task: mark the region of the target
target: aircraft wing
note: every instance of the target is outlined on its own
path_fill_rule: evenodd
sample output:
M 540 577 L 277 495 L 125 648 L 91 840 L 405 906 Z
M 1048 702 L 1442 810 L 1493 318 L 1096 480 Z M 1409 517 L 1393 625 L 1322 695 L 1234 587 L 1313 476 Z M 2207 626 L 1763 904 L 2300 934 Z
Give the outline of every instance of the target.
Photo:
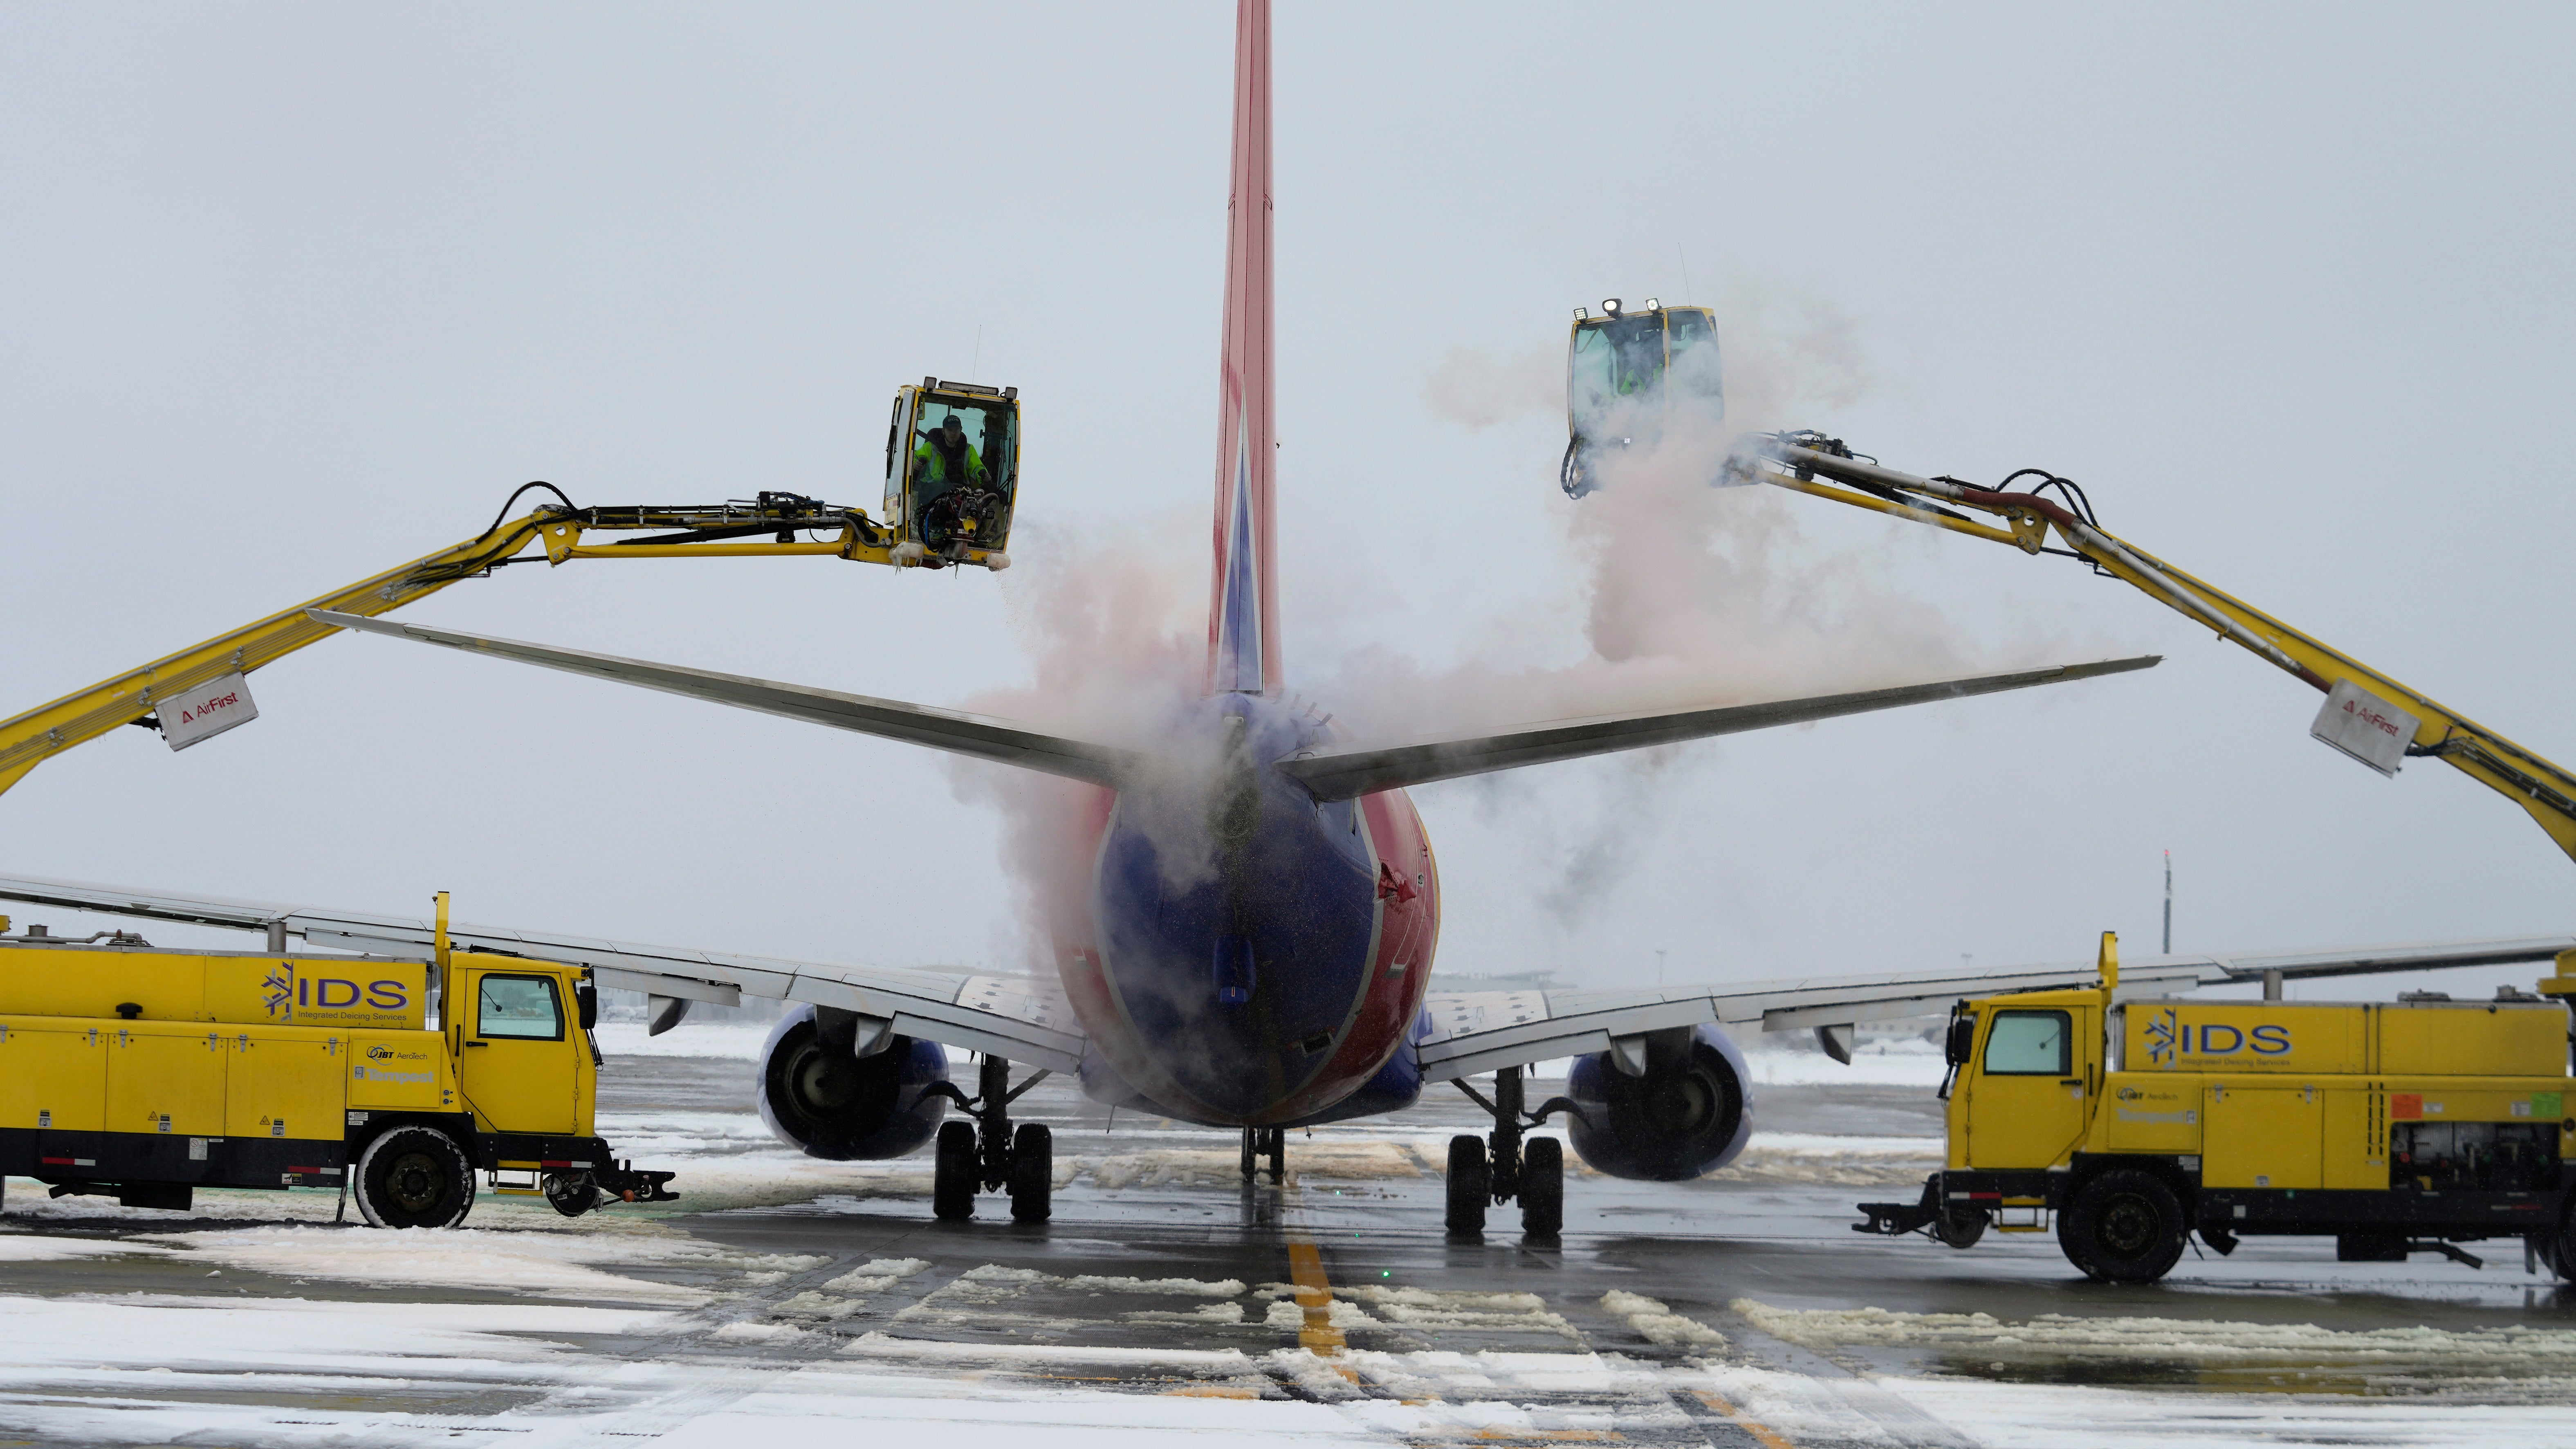
M 1911 705 L 2081 679 L 2153 667 L 2161 656 L 2145 656 L 1788 700 L 1540 722 L 1492 734 L 1385 745 L 1358 744 L 1307 748 L 1276 762 L 1274 768 L 1306 784 L 1319 799 L 1335 800 L 1457 777 Z
M 1426 1078 L 1444 1080 L 1557 1057 L 1623 1049 L 1656 1032 L 1712 1024 L 1780 1031 L 1847 1027 L 1865 1022 L 1941 1017 L 1961 997 L 2089 986 L 2099 979 L 2095 962 L 2081 961 L 1972 971 L 1955 970 L 1798 978 L 1728 985 L 1612 990 L 1429 993 L 1432 1034 L 1416 1046 Z M 2313 952 L 2123 958 L 2116 997 L 2123 999 L 2162 997 L 2220 985 L 2262 982 L 2272 972 L 2290 979 L 2546 962 L 2576 946 L 2576 934 L 2342 948 Z
M 1009 721 L 830 690 L 315 609 L 307 611 L 317 622 L 498 657 L 901 741 L 1113 787 L 1134 773 L 1140 757 L 1128 750 L 1039 732 Z
M 805 1002 L 891 1020 L 895 1032 L 1068 1073 L 1078 1066 L 1085 1038 L 1053 979 L 972 974 L 964 970 L 860 968 L 511 928 L 451 923 L 449 934 L 455 948 L 589 966 L 600 984 L 670 999 L 736 1005 L 746 996 Z M 314 947 L 417 960 L 429 958 L 434 934 L 432 920 L 289 904 L 182 895 L 40 878 L 0 876 L 0 900 L 166 921 L 261 931 L 277 924 Z

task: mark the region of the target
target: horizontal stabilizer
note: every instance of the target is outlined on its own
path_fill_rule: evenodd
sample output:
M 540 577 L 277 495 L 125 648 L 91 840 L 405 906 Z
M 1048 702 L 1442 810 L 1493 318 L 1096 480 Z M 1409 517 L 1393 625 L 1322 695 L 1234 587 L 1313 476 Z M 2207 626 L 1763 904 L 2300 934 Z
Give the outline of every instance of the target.
M 2071 681 L 2151 667 L 2161 656 L 2145 656 L 1832 695 L 1742 705 L 1552 721 L 1487 735 L 1386 746 L 1318 747 L 1276 762 L 1276 768 L 1308 786 L 1319 800 L 1336 800 L 1446 779 L 1922 703 Z
M 1133 775 L 1140 757 L 1128 750 L 1041 733 L 998 719 L 810 687 L 318 610 L 308 611 L 318 622 L 480 653 L 895 740 L 1113 787 Z

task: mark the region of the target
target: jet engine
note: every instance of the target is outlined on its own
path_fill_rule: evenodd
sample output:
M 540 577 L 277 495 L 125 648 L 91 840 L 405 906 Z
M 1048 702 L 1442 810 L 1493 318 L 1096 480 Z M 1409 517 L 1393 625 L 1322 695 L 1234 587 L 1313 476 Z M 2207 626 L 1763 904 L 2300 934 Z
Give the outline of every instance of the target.
M 1716 1026 L 1704 1025 L 1621 1040 L 1611 1050 L 1578 1058 L 1569 1074 L 1567 1093 L 1578 1109 L 1566 1117 L 1572 1144 L 1586 1164 L 1612 1177 L 1674 1182 L 1698 1177 L 1725 1165 L 1741 1151 L 1751 1132 L 1750 1079 L 1740 1049 Z
M 948 1110 L 945 1095 L 924 1095 L 932 1085 L 949 1080 L 946 1051 L 937 1043 L 889 1033 L 885 1024 L 848 1012 L 803 1005 L 790 1012 L 769 1032 L 760 1060 L 757 1099 L 762 1120 L 778 1138 L 811 1156 L 831 1160 L 888 1159 L 911 1153 L 930 1139 Z

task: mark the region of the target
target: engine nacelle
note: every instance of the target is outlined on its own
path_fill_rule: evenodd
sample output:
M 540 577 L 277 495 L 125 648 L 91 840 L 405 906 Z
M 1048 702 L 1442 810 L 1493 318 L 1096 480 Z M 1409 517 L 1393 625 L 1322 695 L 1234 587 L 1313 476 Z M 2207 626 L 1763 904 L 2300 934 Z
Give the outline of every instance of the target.
M 828 1045 L 814 1006 L 804 1004 L 788 1014 L 769 1033 L 761 1056 L 756 1096 L 762 1120 L 778 1138 L 811 1156 L 832 1160 L 892 1159 L 915 1151 L 930 1139 L 948 1110 L 946 1097 L 923 1095 L 931 1085 L 948 1080 L 948 1058 L 939 1043 L 896 1035 L 868 1057 L 855 1056 L 848 1032 Z
M 1644 1073 L 1630 1076 L 1609 1051 L 1578 1058 L 1568 1076 L 1568 1094 L 1580 1110 L 1567 1117 L 1572 1145 L 1586 1164 L 1607 1175 L 1635 1180 L 1674 1181 L 1696 1178 L 1725 1165 L 1741 1152 L 1752 1131 L 1752 1104 L 1748 1073 L 1740 1049 L 1715 1025 L 1654 1033 L 1644 1040 Z

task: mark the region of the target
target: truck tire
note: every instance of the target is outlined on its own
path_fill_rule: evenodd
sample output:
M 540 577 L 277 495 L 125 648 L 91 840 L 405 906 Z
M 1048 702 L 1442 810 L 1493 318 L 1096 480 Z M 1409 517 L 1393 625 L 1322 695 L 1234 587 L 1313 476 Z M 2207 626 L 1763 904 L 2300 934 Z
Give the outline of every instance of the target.
M 1492 1186 L 1483 1139 L 1469 1134 L 1452 1137 L 1447 1154 L 1445 1227 L 1452 1235 L 1481 1235 Z
M 935 1218 L 944 1221 L 963 1221 L 972 1219 L 980 1169 L 975 1126 L 964 1121 L 942 1123 L 935 1142 L 933 1208 Z
M 434 1128 L 415 1124 L 396 1127 L 375 1138 L 360 1156 L 355 1175 L 355 1196 L 365 1221 L 378 1228 L 444 1228 L 459 1225 L 474 1206 L 475 1186 L 471 1161 L 452 1137 Z
M 2571 1198 L 2556 1229 L 2529 1235 L 2529 1246 L 2543 1268 L 2561 1281 L 2576 1281 L 2576 1196 Z
M 2150 1283 L 2164 1276 L 2181 1256 L 2189 1229 L 2179 1197 L 2162 1178 L 2144 1171 L 2123 1169 L 2105 1172 L 2083 1184 L 2058 1217 L 2058 1235 L 2063 1252 L 2073 1265 L 2098 1282 Z
M 1984 1235 L 1990 1223 L 1990 1215 L 1983 1209 L 1944 1210 L 1928 1224 L 1929 1233 L 1936 1240 L 1954 1249 L 1965 1250 L 1974 1246 Z
M 1007 1187 L 1013 1221 L 1025 1223 L 1045 1222 L 1051 1215 L 1052 1159 L 1050 1127 L 1031 1123 L 1016 1127 Z
M 1520 1198 L 1524 1236 L 1552 1240 L 1561 1234 L 1563 1223 L 1563 1193 L 1564 1175 L 1562 1142 L 1551 1138 L 1534 1138 L 1525 1143 Z
M 594 1209 L 601 1200 L 601 1190 L 589 1172 L 546 1172 L 541 1179 L 541 1189 L 548 1203 L 560 1214 L 569 1218 L 576 1218 Z

